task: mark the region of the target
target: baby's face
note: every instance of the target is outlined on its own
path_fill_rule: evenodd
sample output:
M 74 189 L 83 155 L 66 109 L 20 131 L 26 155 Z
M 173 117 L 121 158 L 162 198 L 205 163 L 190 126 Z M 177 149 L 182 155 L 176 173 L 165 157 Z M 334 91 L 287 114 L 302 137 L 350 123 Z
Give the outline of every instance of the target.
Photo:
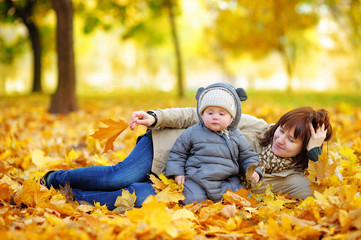
M 232 118 L 228 111 L 223 108 L 215 106 L 209 106 L 203 111 L 203 115 L 202 115 L 205 126 L 211 130 L 216 131 L 220 131 L 227 128 L 231 122 Z

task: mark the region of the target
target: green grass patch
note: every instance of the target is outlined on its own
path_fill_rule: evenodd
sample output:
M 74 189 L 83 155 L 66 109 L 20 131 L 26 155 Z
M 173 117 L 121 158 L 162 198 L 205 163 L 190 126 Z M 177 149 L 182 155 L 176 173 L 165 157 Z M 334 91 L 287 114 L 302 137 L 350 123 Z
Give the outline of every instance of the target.
M 248 91 L 248 101 L 254 104 L 266 104 L 274 103 L 279 105 L 290 106 L 325 106 L 329 107 L 345 103 L 350 105 L 357 106 L 361 106 L 361 92 L 359 91 L 338 92 L 332 91 L 321 92 L 307 91 L 296 91 L 289 93 L 284 91 L 274 90 L 269 90 L 265 91 Z
M 142 90 L 125 90 L 109 93 L 79 94 L 78 99 L 79 106 L 93 104 L 97 105 L 99 104 L 108 107 L 119 105 L 120 106 L 131 106 L 136 110 L 143 110 L 160 108 L 179 107 L 196 107 L 195 95 L 196 91 L 186 91 L 184 98 L 178 98 L 176 92 L 149 91 Z M 296 91 L 289 93 L 279 90 L 267 90 L 261 91 L 257 90 L 247 90 L 248 99 L 244 104 L 250 106 L 281 105 L 279 106 L 290 107 L 311 106 L 316 107 L 335 107 L 341 104 L 345 104 L 357 107 L 361 106 L 361 91 L 355 91 L 340 92 L 332 91 L 323 92 L 307 91 Z M 2 107 L 14 106 L 23 103 L 24 98 L 29 103 L 41 106 L 48 106 L 50 103 L 51 96 L 43 94 L 30 94 L 28 95 L 6 96 L 0 97 Z

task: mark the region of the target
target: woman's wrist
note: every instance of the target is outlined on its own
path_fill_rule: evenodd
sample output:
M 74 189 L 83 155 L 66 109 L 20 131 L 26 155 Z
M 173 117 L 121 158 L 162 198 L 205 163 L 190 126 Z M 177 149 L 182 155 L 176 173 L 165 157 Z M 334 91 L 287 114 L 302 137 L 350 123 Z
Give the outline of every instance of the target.
M 318 160 L 319 155 L 321 155 L 322 151 L 321 152 L 321 147 L 317 146 L 319 147 L 314 147 L 310 149 L 307 153 L 307 157 L 311 160 L 315 162 L 319 161 Z
M 157 124 L 158 120 L 157 115 L 152 111 L 147 111 L 146 113 L 150 115 L 154 118 L 154 120 L 153 124 L 150 125 L 149 128 L 152 128 Z

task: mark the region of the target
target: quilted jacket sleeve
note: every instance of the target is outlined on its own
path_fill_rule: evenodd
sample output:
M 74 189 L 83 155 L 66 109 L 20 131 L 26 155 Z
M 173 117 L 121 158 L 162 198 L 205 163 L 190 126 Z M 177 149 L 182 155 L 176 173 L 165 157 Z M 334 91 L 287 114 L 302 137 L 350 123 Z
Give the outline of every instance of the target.
M 240 168 L 240 174 L 241 176 L 245 176 L 247 170 L 252 164 L 257 166 L 259 163 L 259 155 L 256 153 L 243 135 L 239 135 L 239 155 L 238 159 Z M 263 174 L 260 166 L 258 167 L 257 167 L 255 171 L 259 174 L 260 178 L 260 181 L 263 177 Z
M 174 144 L 170 151 L 169 156 L 166 167 L 166 176 L 183 175 L 185 175 L 185 165 L 190 153 L 191 145 L 190 137 L 191 133 L 191 129 L 186 129 L 177 139 Z

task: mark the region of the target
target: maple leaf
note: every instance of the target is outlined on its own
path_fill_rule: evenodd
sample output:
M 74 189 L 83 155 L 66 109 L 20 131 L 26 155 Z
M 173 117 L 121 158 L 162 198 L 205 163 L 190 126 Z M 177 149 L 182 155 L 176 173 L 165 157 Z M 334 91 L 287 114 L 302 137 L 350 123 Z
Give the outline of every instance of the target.
M 196 218 L 194 213 L 186 209 L 182 208 L 183 209 L 176 210 L 172 215 L 172 221 L 178 221 L 179 219 L 183 219 L 196 220 Z
M 170 203 L 175 203 L 181 200 L 184 200 L 185 198 L 182 193 L 183 191 L 183 184 L 178 185 L 173 179 L 170 179 L 166 178 L 162 173 L 158 178 L 153 175 L 150 176 L 150 180 L 154 183 L 152 185 L 155 190 L 156 190 L 157 194 L 156 196 L 158 201 Z
M 76 200 L 72 192 L 72 188 L 71 190 L 70 185 L 69 183 L 66 183 L 64 187 L 60 186 L 60 190 L 61 194 L 63 194 L 65 196 L 67 204 L 68 203 L 72 203 Z
M 247 207 L 251 206 L 251 204 L 248 200 L 241 196 L 236 193 L 233 192 L 229 190 L 227 192 L 223 194 L 223 197 L 225 201 L 231 204 L 234 204 L 241 207 Z
M 54 161 L 51 157 L 45 156 L 45 154 L 42 150 L 38 149 L 34 149 L 36 150 L 31 151 L 31 159 L 35 166 L 40 169 L 45 169 L 43 168 L 51 166 L 52 163 L 54 163 Z
M 236 214 L 237 210 L 235 203 L 231 204 L 233 205 L 227 205 L 220 211 L 221 215 L 228 219 L 229 218 L 233 217 Z
M 196 222 L 197 220 L 196 215 L 192 212 L 184 208 L 182 209 L 180 209 L 173 212 L 171 217 L 172 221 L 175 225 L 177 228 L 181 228 L 182 229 L 182 233 L 183 235 L 188 233 L 191 236 L 194 234 L 192 232 L 196 226 Z M 192 239 L 192 237 L 189 237 L 185 239 Z
M 116 208 L 114 211 L 121 214 L 127 211 L 132 209 L 136 200 L 136 196 L 134 191 L 132 195 L 128 190 L 124 190 L 123 188 L 122 192 L 122 196 L 118 196 L 114 205 Z
M 86 213 L 90 213 L 94 211 L 95 207 L 93 205 L 87 204 L 83 204 L 79 205 L 76 209 L 78 211 Z
M 258 165 L 252 164 L 247 168 L 246 173 L 246 179 L 248 180 L 252 180 L 252 175 L 257 167 L 260 166 L 260 162 Z
M 56 193 L 58 194 L 53 194 L 50 200 L 49 204 L 43 204 L 39 206 L 41 206 L 53 209 L 61 214 L 72 216 L 74 215 L 74 209 L 80 205 L 74 206 L 77 204 L 69 203 L 68 202 L 68 201 L 64 195 L 59 192 Z M 76 203 L 78 202 L 73 202 Z
M 18 186 L 17 182 L 14 181 L 7 176 L 5 174 L 0 180 L 0 199 L 4 200 L 5 201 L 9 201 L 11 197 L 14 194 L 17 184 Z
M 109 150 L 113 150 L 113 143 L 118 136 L 128 127 L 128 125 L 125 121 L 121 120 L 117 121 L 119 122 L 110 119 L 106 119 L 101 121 L 109 127 L 105 128 L 100 127 L 98 131 L 94 132 L 91 136 L 99 140 L 107 140 L 105 148 L 103 153 L 105 153 L 109 151 Z
M 149 228 L 148 230 L 154 234 L 155 233 L 161 235 L 166 235 L 162 238 L 169 239 L 174 239 L 178 233 L 177 229 L 173 226 L 172 221 L 171 213 L 166 207 L 166 203 L 158 202 L 155 196 L 149 196 L 143 204 L 142 209 L 134 208 L 126 213 L 127 218 L 128 218 L 132 221 L 137 222 L 141 224 L 142 228 Z
M 361 228 L 361 208 L 357 208 L 359 209 L 351 210 L 349 213 L 349 218 L 351 219 L 352 223 L 353 226 L 360 230 Z

